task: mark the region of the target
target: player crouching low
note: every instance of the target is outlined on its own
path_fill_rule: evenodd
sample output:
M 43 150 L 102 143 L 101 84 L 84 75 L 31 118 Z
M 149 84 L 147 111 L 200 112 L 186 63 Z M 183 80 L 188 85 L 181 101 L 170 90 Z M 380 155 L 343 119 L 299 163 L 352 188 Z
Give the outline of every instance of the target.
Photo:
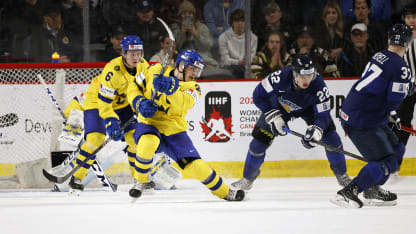
M 143 76 L 136 77 L 133 84 L 129 84 L 128 99 L 132 106 L 136 110 L 139 120 L 134 136 L 137 143 L 137 161 L 135 178 L 137 182 L 130 190 L 129 194 L 135 200 L 152 186 L 148 178 L 149 169 L 154 155 L 158 148 L 164 145 L 171 152 L 169 156 L 178 163 L 179 167 L 188 175 L 202 182 L 212 193 L 220 198 L 230 201 L 240 201 L 244 199 L 244 191 L 231 189 L 225 184 L 220 176 L 206 162 L 202 160 L 187 133 L 188 125 L 185 117 L 189 109 L 193 107 L 201 93 L 200 87 L 195 80 L 199 77 L 202 72 L 204 65 L 202 58 L 195 50 L 187 49 L 180 52 L 177 59 L 175 68 L 167 66 L 161 75 L 162 66 L 158 64 L 153 65 L 145 71 Z

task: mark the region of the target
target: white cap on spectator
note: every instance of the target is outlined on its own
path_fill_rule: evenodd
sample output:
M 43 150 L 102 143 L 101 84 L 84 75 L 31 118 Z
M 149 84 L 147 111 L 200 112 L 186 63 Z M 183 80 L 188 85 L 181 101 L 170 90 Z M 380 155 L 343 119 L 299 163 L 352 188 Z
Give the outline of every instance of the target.
M 355 31 L 353 30 L 358 30 L 362 32 L 366 32 L 367 30 L 367 26 L 363 23 L 356 23 L 358 24 L 354 24 L 351 29 L 351 32 Z

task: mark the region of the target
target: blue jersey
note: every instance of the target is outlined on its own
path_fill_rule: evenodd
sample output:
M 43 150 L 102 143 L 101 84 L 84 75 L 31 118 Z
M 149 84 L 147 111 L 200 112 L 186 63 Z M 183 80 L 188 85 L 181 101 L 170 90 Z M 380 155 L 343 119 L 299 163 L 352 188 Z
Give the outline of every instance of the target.
M 389 120 L 389 115 L 390 111 L 397 109 L 400 104 L 407 94 L 410 84 L 411 72 L 403 59 L 398 54 L 385 50 L 375 54 L 368 63 L 359 80 L 354 84 L 349 93 L 342 106 L 340 116 L 342 121 L 347 123 L 352 126 L 363 128 L 370 128 L 382 126 L 387 124 Z
M 293 76 L 292 67 L 287 67 L 270 74 L 265 78 L 261 82 L 255 89 L 253 95 L 253 99 L 256 106 L 264 113 L 272 109 L 277 109 L 282 110 L 286 117 L 300 117 L 313 120 L 313 124 L 323 129 L 326 129 L 331 120 L 330 113 L 329 115 L 330 109 L 329 92 L 327 87 L 323 80 L 322 76 L 318 74 L 315 79 L 313 79 L 308 88 L 304 89 L 295 90 L 293 82 L 294 78 Z

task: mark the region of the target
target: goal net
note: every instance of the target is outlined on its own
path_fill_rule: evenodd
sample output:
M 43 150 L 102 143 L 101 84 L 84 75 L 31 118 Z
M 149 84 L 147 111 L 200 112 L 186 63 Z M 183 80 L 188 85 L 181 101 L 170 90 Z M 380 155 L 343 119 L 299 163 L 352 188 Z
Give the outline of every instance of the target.
M 51 152 L 63 150 L 57 140 L 62 127 L 63 120 L 44 87 L 37 78 L 38 73 L 42 76 L 63 111 L 72 99 L 88 89 L 91 79 L 100 73 L 106 63 L 49 63 L 28 63 L 26 64 L 0 64 L 0 184 L 0 188 L 26 188 L 49 187 L 53 186 L 42 176 L 42 168 L 48 169 L 51 165 Z M 110 168 L 111 174 L 115 174 L 128 170 L 121 155 L 120 160 L 120 168 Z

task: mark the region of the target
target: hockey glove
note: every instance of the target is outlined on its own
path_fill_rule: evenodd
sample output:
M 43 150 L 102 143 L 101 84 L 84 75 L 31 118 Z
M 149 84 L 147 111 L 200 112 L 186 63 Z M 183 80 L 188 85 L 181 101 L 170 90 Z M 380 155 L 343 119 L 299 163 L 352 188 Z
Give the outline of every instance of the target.
M 270 126 L 273 132 L 273 134 L 277 135 L 281 135 L 283 136 L 287 134 L 288 133 L 283 130 L 283 127 L 287 127 L 286 123 L 283 118 L 283 115 L 280 110 L 274 109 L 272 109 L 265 113 L 265 120 Z
M 105 119 L 105 124 L 106 130 L 108 134 L 113 140 L 118 141 L 122 139 L 124 134 L 120 129 L 119 120 L 113 117 L 112 117 Z
M 390 112 L 390 116 L 389 119 L 391 127 L 392 130 L 395 131 L 399 131 L 401 128 L 401 121 L 399 116 L 395 110 L 394 110 Z
M 136 109 L 143 117 L 148 118 L 153 117 L 156 112 L 158 108 L 156 103 L 148 99 L 143 98 L 139 103 L 138 108 L 138 110 Z
M 307 129 L 305 134 L 302 138 L 301 141 L 304 147 L 308 149 L 310 149 L 316 146 L 316 142 L 315 144 L 314 141 L 319 142 L 321 139 L 323 134 L 323 130 L 319 127 L 315 125 L 309 125 Z
M 158 91 L 166 94 L 169 95 L 173 94 L 179 87 L 179 81 L 177 78 L 173 77 L 167 77 L 162 75 L 158 77 L 156 77 L 154 78 L 153 83 L 154 88 Z

